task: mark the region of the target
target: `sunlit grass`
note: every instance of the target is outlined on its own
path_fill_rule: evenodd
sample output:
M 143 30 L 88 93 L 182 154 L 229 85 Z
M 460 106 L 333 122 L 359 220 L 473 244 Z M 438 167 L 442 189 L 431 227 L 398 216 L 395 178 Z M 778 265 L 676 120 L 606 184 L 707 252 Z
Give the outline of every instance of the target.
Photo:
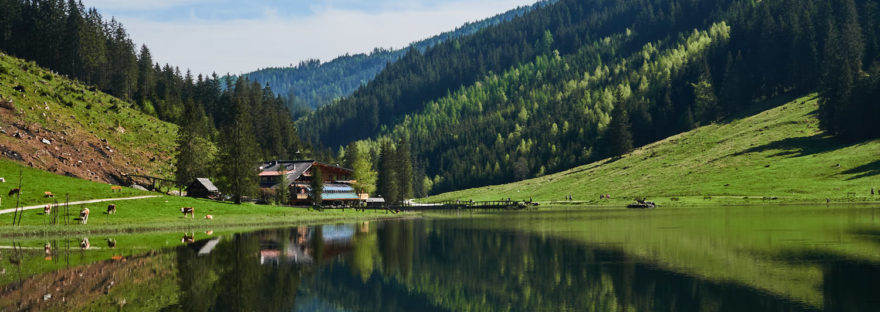
M 880 140 L 855 143 L 844 142 L 826 135 L 819 129 L 816 114 L 818 98 L 814 94 L 791 100 L 779 99 L 774 101 L 789 101 L 780 107 L 771 102 L 766 104 L 770 109 L 743 116 L 735 116 L 727 121 L 702 127 L 640 148 L 618 160 L 607 159 L 554 174 L 510 184 L 483 187 L 442 194 L 428 198 L 425 202 L 451 200 L 496 200 L 509 197 L 520 200 L 531 198 L 541 201 L 562 201 L 569 194 L 581 204 L 621 205 L 635 198 L 647 197 L 663 205 L 758 204 L 769 202 L 825 202 L 826 198 L 834 202 L 879 201 L 880 194 L 871 196 L 870 189 L 880 192 L 880 182 L 876 178 L 880 171 Z M 610 194 L 613 200 L 599 200 L 600 194 Z

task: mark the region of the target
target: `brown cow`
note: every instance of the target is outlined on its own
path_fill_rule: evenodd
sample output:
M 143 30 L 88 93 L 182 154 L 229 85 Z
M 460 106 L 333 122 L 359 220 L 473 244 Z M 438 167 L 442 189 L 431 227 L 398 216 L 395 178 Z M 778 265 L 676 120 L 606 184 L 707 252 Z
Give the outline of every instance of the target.
M 116 205 L 114 204 L 109 204 L 107 208 L 107 214 L 114 214 L 116 211 Z
M 111 192 L 118 191 L 122 191 L 122 186 L 118 186 L 114 185 L 112 186 L 111 187 Z
M 49 204 L 47 205 L 45 205 L 44 210 L 44 215 L 49 215 L 51 212 L 51 205 Z
M 185 218 L 188 214 L 189 215 L 193 218 L 194 218 L 194 208 L 192 207 L 182 207 L 181 210 Z
M 87 224 L 88 219 L 90 212 L 88 208 L 83 208 L 80 213 L 80 217 L 82 225 L 83 224 Z
M 83 249 L 89 249 L 90 247 L 90 243 L 88 239 L 89 238 L 85 238 L 81 241 L 80 246 Z
M 10 190 L 8 194 L 8 197 L 10 197 L 16 194 L 20 194 L 20 191 L 22 191 L 18 188 L 14 188 Z
M 47 198 L 54 198 L 54 194 L 52 192 L 48 191 L 44 192 L 44 197 Z
M 205 218 L 207 220 L 213 220 L 213 216 L 211 215 L 206 215 Z

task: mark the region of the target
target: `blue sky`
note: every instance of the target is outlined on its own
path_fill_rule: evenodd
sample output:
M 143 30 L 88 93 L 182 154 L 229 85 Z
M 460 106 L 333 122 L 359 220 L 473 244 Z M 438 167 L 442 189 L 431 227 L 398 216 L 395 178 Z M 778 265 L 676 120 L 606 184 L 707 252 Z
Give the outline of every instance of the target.
M 95 7 L 107 18 L 114 17 L 124 24 L 136 43 L 146 43 L 157 61 L 191 69 L 196 73 L 242 73 L 265 67 L 290 65 L 309 58 L 318 58 L 325 61 L 346 53 L 359 53 L 371 51 L 374 47 L 401 48 L 409 43 L 452 29 L 464 23 L 481 19 L 524 5 L 528 5 L 538 0 L 301 0 L 283 1 L 261 0 L 244 1 L 222 0 L 83 0 L 86 6 Z

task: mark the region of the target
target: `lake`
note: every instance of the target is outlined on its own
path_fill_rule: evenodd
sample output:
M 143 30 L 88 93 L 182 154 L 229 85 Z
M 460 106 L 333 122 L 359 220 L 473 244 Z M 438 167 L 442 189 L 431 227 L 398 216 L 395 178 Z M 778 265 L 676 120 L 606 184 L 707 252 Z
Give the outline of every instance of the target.
M 194 230 L 189 233 L 162 233 L 89 237 L 88 248 L 82 248 L 83 237 L 46 240 L 5 240 L 0 248 L 0 310 L 108 310 L 122 307 L 127 310 L 242 311 L 786 311 L 876 311 L 880 305 L 880 206 L 755 206 L 749 207 L 667 208 L 640 210 L 567 207 L 519 211 L 429 213 L 419 218 L 265 230 L 248 233 L 228 233 Z

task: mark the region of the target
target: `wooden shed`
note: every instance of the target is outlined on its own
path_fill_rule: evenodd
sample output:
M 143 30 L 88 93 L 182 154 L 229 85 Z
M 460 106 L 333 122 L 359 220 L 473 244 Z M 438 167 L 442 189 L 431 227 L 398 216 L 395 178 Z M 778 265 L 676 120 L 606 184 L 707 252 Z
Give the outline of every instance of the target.
M 214 199 L 219 197 L 220 193 L 219 189 L 207 178 L 198 178 L 190 184 L 186 189 L 187 195 L 189 197 L 205 198 L 209 198 Z

